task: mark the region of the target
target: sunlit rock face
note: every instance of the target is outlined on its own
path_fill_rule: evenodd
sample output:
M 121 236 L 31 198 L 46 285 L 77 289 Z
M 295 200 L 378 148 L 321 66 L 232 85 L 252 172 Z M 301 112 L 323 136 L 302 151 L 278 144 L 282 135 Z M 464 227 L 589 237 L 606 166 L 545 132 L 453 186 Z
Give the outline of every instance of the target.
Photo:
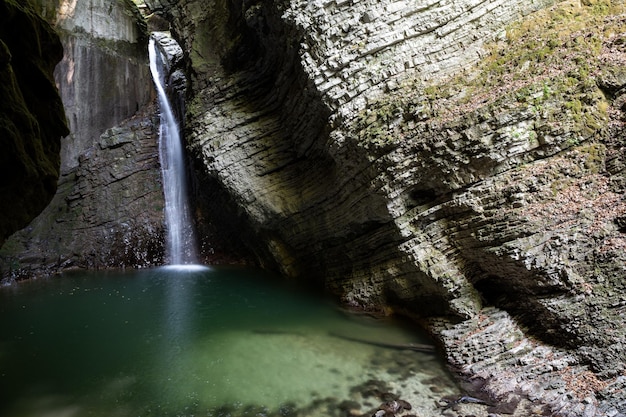
M 4 279 L 26 278 L 72 267 L 94 268 L 155 265 L 162 261 L 163 220 L 162 210 L 163 206 L 157 143 L 158 120 L 155 107 L 151 106 L 154 96 L 147 60 L 147 37 L 145 25 L 133 3 L 129 1 L 64 0 L 35 2 L 41 13 L 59 33 L 64 47 L 64 54 L 55 71 L 55 79 L 65 107 L 71 134 L 61 142 L 61 174 L 58 193 L 48 208 L 25 229 L 11 238 L 2 248 L 0 265 Z
M 53 69 L 62 56 L 62 47 L 58 37 L 47 22 L 40 17 L 28 4 L 6 0 L 0 2 L 0 135 L 2 146 L 0 161 L 0 246 L 10 234 L 23 227 L 43 209 L 54 195 L 59 174 L 59 159 L 60 139 L 68 133 L 62 104 L 52 77 Z
M 114 42 L 118 41 L 136 43 L 140 37 L 144 36 L 140 23 L 129 17 L 136 13 L 133 9 L 131 0 L 123 0 L 114 2 L 101 0 L 56 0 L 52 1 L 40 0 L 33 0 L 44 18 L 51 22 L 57 30 L 72 32 L 76 34 L 83 33 L 93 38 L 105 39 Z
M 41 1 L 39 6 L 43 15 L 51 22 L 60 35 L 64 48 L 64 57 L 55 70 L 55 78 L 61 93 L 71 131 L 70 136 L 63 141 L 62 154 L 62 170 L 65 172 L 77 166 L 79 155 L 94 145 L 94 137 L 132 115 L 151 99 L 150 76 L 147 68 L 144 48 L 146 36 L 145 25 L 140 25 L 140 21 L 133 17 L 131 2 L 81 0 Z
M 557 2 L 561 8 L 542 20 L 549 22 L 568 20 L 569 32 L 522 47 L 529 52 L 546 45 L 555 50 L 509 58 L 516 69 L 498 73 L 498 57 L 488 59 L 490 48 L 502 44 L 499 57 L 517 46 L 504 28 L 525 16 L 529 18 L 554 2 L 408 1 L 284 1 L 272 2 L 149 0 L 149 8 L 168 17 L 185 53 L 191 92 L 186 121 L 187 139 L 206 189 L 217 190 L 212 216 L 223 216 L 256 253 L 259 261 L 291 277 L 317 281 L 347 304 L 363 309 L 401 312 L 423 321 L 439 340 L 452 367 L 476 383 L 467 389 L 489 396 L 513 414 L 612 415 L 626 412 L 623 373 L 625 368 L 623 323 L 624 229 L 623 89 L 625 85 L 620 30 L 608 29 L 587 49 L 596 51 L 593 59 L 566 53 L 539 72 L 531 72 L 533 64 L 597 36 L 592 33 L 580 37 L 576 24 L 582 16 L 606 13 L 605 2 Z M 595 22 L 603 27 L 621 19 L 618 13 Z M 467 87 L 472 79 L 483 80 L 483 87 Z M 477 68 L 484 61 L 485 80 Z

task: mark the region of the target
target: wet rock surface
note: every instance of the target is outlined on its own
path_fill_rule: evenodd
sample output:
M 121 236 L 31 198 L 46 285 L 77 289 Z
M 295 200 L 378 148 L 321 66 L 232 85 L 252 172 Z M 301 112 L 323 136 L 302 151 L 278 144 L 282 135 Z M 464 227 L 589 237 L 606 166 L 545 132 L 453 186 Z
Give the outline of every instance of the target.
M 79 0 L 70 3 L 61 1 L 35 1 L 36 7 L 59 34 L 64 50 L 63 58 L 55 70 L 55 79 L 62 97 L 71 134 L 62 142 L 61 159 L 61 171 L 66 172 L 78 166 L 78 159 L 87 149 L 91 148 L 103 132 L 127 119 L 152 100 L 151 80 L 146 57 L 147 43 L 144 22 L 136 17 L 136 7 L 128 0 L 108 3 Z

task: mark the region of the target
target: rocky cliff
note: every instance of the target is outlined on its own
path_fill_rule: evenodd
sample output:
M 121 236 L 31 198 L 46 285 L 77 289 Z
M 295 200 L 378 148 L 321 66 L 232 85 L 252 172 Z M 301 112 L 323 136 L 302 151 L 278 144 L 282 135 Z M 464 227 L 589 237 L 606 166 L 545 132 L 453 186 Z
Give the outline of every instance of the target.
M 64 54 L 55 71 L 55 78 L 66 110 L 70 133 L 61 146 L 61 165 L 58 192 L 46 210 L 23 230 L 11 237 L 0 252 L 3 279 L 37 276 L 72 267 L 94 268 L 155 265 L 162 262 L 163 244 L 163 205 L 157 142 L 158 120 L 153 102 L 154 96 L 147 60 L 147 26 L 132 1 L 117 1 L 79 0 L 70 2 L 60 1 L 36 1 L 36 7 L 58 32 L 64 47 Z
M 2 142 L 2 154 L 0 158 L 0 246 L 10 234 L 23 227 L 45 208 L 54 195 L 59 174 L 61 137 L 68 134 L 62 103 L 53 80 L 53 69 L 64 53 L 59 39 L 48 23 L 39 16 L 29 3 L 5 0 L 0 2 L 0 136 Z
M 408 315 L 428 329 L 467 391 L 493 405 L 481 411 L 518 415 L 626 415 L 626 357 L 624 353 L 624 297 L 626 204 L 624 200 L 624 105 L 626 98 L 624 3 L 599 0 L 533 1 L 280 0 L 272 2 L 229 0 L 148 0 L 149 9 L 167 18 L 184 51 L 183 67 L 189 82 L 185 125 L 187 141 L 195 162 L 197 217 L 205 238 L 218 225 L 248 247 L 260 264 L 278 270 L 287 277 L 316 283 L 356 310 Z M 67 54 L 55 77 L 66 102 L 72 134 L 62 152 L 62 173 L 56 198 L 47 211 L 2 248 L 3 273 L 32 275 L 31 268 L 96 267 L 157 264 L 162 258 L 162 207 L 153 123 L 145 50 L 132 3 L 84 0 L 76 2 L 39 2 L 40 12 L 62 32 Z
M 623 2 L 585 1 L 459 1 L 412 2 L 401 0 L 366 1 L 334 0 L 265 2 L 229 0 L 195 1 L 149 0 L 150 7 L 168 18 L 184 50 L 191 87 L 186 122 L 188 140 L 204 185 L 215 192 L 225 218 L 238 217 L 240 233 L 261 262 L 293 278 L 317 282 L 353 308 L 402 313 L 422 322 L 439 342 L 449 362 L 471 392 L 501 406 L 496 411 L 524 415 L 620 415 L 626 412 L 624 334 L 623 326 L 625 277 L 623 118 L 624 89 Z

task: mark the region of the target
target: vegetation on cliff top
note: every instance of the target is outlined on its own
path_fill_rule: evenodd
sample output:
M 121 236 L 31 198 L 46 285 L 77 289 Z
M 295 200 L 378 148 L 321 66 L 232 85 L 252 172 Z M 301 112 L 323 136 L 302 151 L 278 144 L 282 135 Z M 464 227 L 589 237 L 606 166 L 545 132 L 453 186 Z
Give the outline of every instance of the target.
M 420 80 L 408 80 L 397 90 L 391 92 L 365 110 L 355 121 L 365 143 L 381 147 L 410 136 L 415 124 L 423 122 L 440 126 L 479 108 L 499 108 L 504 102 L 508 108 L 513 105 L 526 108 L 548 123 L 559 124 L 572 133 L 564 147 L 575 145 L 590 137 L 607 126 L 609 105 L 598 85 L 602 74 L 624 65 L 626 57 L 608 53 L 607 49 L 626 41 L 622 29 L 626 19 L 626 6 L 621 2 L 606 0 L 568 0 L 532 14 L 508 27 L 496 40 L 486 46 L 487 55 L 477 66 L 444 81 L 427 84 Z

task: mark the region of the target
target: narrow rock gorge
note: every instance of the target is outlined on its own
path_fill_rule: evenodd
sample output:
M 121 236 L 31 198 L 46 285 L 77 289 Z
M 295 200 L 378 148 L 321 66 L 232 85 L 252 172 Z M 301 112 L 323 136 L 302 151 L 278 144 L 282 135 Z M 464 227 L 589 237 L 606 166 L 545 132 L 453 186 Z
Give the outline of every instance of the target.
M 162 17 L 183 49 L 179 67 L 187 79 L 184 131 L 195 174 L 193 189 L 198 230 L 209 248 L 216 228 L 254 262 L 288 278 L 322 287 L 344 305 L 358 311 L 408 316 L 429 331 L 466 392 L 493 405 L 488 412 L 511 415 L 626 416 L 625 294 L 626 259 L 625 144 L 626 62 L 626 6 L 623 1 L 588 0 L 536 1 L 280 0 L 272 2 L 229 0 L 146 0 L 148 11 Z M 11 279 L 71 267 L 150 266 L 162 261 L 162 207 L 152 104 L 141 22 L 130 2 L 113 2 L 110 8 L 85 0 L 85 6 L 69 10 L 66 1 L 53 6 L 41 1 L 40 11 L 59 31 L 67 52 L 56 74 L 72 134 L 63 144 L 59 192 L 47 210 L 26 229 L 13 236 L 2 249 L 3 273 Z
M 67 115 L 70 134 L 61 141 L 58 191 L 46 209 L 25 228 L 12 236 L 0 250 L 0 271 L 5 282 L 48 275 L 71 268 L 99 269 L 104 268 L 145 267 L 161 265 L 164 259 L 164 204 L 158 146 L 158 112 L 147 59 L 148 25 L 138 6 L 130 0 L 107 2 L 96 0 L 58 1 L 33 1 L 34 8 L 59 34 L 64 53 L 53 74 Z M 199 216 L 203 256 L 208 262 L 240 260 L 245 255 L 237 249 L 240 239 L 223 238 L 220 222 Z M 170 46 L 165 38 L 160 38 L 165 51 L 174 54 L 170 82 L 173 95 L 184 95 L 186 87 L 185 75 L 181 71 L 180 53 Z M 205 188 L 196 200 L 204 206 L 213 200 L 211 190 Z M 152 24 L 157 28 L 169 25 L 155 17 Z M 178 116 L 183 119 L 184 104 L 178 100 Z M 224 222 L 226 232 L 230 232 L 229 222 Z

